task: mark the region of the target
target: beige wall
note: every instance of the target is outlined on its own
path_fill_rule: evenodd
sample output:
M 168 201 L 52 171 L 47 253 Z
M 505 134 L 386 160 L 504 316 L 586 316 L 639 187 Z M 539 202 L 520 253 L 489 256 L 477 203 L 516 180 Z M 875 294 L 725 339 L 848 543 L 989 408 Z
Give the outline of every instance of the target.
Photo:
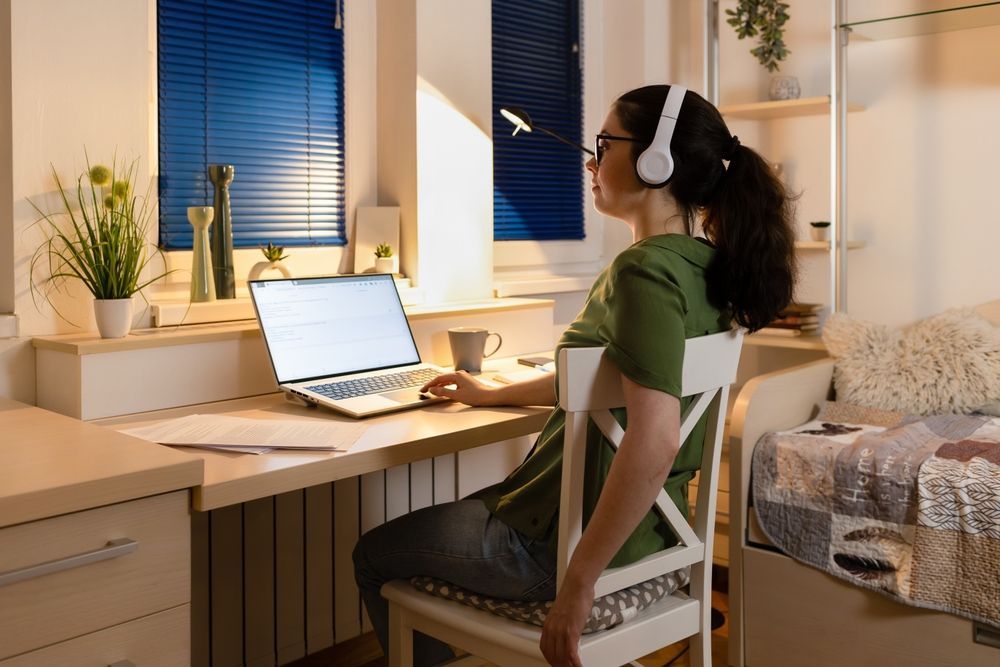
M 904 324 L 951 307 L 977 304 L 1000 296 L 1000 269 L 995 254 L 1000 245 L 1000 208 L 996 194 L 996 157 L 1000 152 L 1000 134 L 995 127 L 1000 103 L 1000 27 L 873 42 L 853 40 L 848 51 L 848 98 L 866 106 L 865 111 L 848 115 L 848 235 L 867 243 L 867 248 L 849 253 L 847 303 L 851 315 L 891 324 Z M 798 204 L 799 238 L 807 239 L 806 222 L 830 219 L 829 118 L 817 116 L 769 122 L 733 121 L 730 128 L 745 141 L 750 137 L 769 159 L 783 163 L 788 183 L 803 194 Z M 829 94 L 830 10 L 827 2 L 792 3 L 786 38 L 792 53 L 780 72 L 798 76 L 804 97 Z M 722 21 L 721 60 L 722 104 L 766 99 L 768 75 L 747 52 L 751 44 L 737 40 L 731 28 Z M 827 302 L 829 282 L 826 254 L 803 254 L 799 299 Z M 686 53 L 687 44 L 676 40 L 673 48 Z M 722 0 L 722 11 L 735 5 L 734 0 Z M 871 13 L 871 2 L 856 8 Z

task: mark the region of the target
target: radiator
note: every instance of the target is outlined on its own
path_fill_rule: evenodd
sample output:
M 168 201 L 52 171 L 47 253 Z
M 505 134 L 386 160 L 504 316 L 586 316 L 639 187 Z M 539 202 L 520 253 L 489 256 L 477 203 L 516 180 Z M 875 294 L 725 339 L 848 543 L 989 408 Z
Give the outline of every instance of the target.
M 430 459 L 207 512 L 194 512 L 192 542 L 192 665 L 200 667 L 269 667 L 289 663 L 370 630 L 354 581 L 351 554 L 359 535 L 371 528 L 416 509 L 453 500 L 501 479 L 521 461 L 534 439 L 527 437 Z

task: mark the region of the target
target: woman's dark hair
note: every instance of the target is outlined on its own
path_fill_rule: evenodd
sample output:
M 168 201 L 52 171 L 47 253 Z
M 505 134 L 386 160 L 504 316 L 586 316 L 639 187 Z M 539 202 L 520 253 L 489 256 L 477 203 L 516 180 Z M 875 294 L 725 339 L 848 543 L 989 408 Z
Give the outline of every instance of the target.
M 688 90 L 684 98 L 670 146 L 675 165 L 668 189 L 681 209 L 689 232 L 700 212 L 705 233 L 716 248 L 715 256 L 707 271 L 708 297 L 717 306 L 730 308 L 736 323 L 753 331 L 767 325 L 791 302 L 795 277 L 794 240 L 791 199 L 782 183 L 759 154 L 734 139 L 717 109 L 698 94 Z M 665 85 L 643 87 L 624 94 L 615 103 L 616 113 L 624 131 L 646 143 L 633 143 L 633 162 L 652 140 L 669 87 Z

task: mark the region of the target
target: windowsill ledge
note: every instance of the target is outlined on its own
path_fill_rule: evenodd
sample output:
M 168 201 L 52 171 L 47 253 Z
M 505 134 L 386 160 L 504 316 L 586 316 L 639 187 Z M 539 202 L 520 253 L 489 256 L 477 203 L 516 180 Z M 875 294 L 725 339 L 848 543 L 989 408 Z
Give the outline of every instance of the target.
M 595 280 L 595 274 L 586 274 L 558 275 L 546 274 L 507 276 L 495 276 L 493 284 L 495 296 L 500 298 L 583 291 L 588 291 Z
M 219 322 L 212 324 L 195 324 L 134 330 L 128 336 L 118 339 L 102 339 L 97 332 L 36 337 L 32 339 L 34 348 L 55 351 L 77 356 L 166 347 L 261 337 L 255 318 L 235 322 Z M 405 310 L 408 318 L 411 322 L 455 315 L 471 315 L 540 308 L 551 308 L 552 301 L 544 299 L 518 298 L 499 298 L 487 300 L 428 305 L 407 306 Z

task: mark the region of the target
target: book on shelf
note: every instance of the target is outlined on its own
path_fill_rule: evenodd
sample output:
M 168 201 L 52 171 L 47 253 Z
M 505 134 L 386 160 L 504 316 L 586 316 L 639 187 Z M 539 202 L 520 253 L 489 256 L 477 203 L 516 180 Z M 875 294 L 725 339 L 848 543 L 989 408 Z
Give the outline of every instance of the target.
M 771 326 L 785 325 L 790 326 L 801 326 L 818 325 L 819 320 L 819 316 L 815 314 L 811 315 L 789 315 L 780 317 L 772 321 Z
M 780 317 L 803 316 L 813 315 L 818 317 L 818 313 L 824 309 L 824 305 L 816 303 L 798 303 L 794 302 L 785 307 L 779 315 Z
M 811 331 L 816 330 L 820 327 L 817 322 L 804 324 L 792 323 L 788 323 L 779 320 L 769 323 L 767 326 L 771 328 L 794 329 L 804 331 Z
M 809 330 L 803 330 L 796 328 L 785 328 L 768 326 L 760 329 L 756 332 L 758 334 L 768 336 L 794 337 L 801 336 L 814 336 L 818 333 L 815 329 Z

